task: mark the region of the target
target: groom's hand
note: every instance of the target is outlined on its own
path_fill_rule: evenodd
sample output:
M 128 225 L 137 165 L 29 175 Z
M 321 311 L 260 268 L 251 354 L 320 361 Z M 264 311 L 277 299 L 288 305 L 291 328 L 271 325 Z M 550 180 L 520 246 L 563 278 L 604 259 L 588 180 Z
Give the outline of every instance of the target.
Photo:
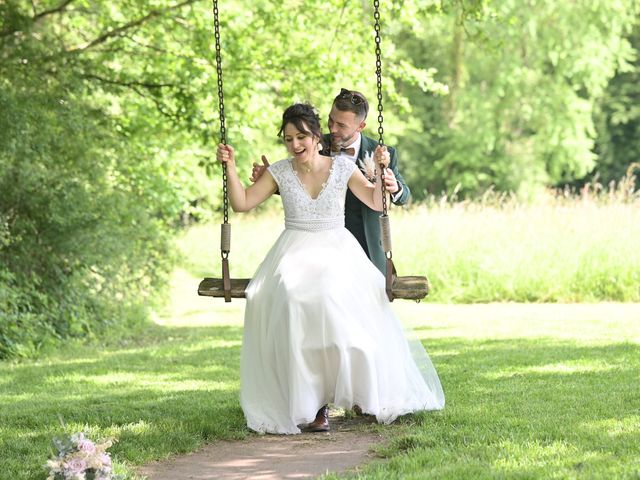
M 262 155 L 261 157 L 263 165 L 261 165 L 255 162 L 253 164 L 252 173 L 250 179 L 250 181 L 254 183 L 263 175 L 265 170 L 270 164 L 267 159 L 265 155 Z
M 399 189 L 399 185 L 395 176 L 393 172 L 390 168 L 386 168 L 384 172 L 384 177 L 385 187 L 388 192 L 392 194 L 397 193 Z

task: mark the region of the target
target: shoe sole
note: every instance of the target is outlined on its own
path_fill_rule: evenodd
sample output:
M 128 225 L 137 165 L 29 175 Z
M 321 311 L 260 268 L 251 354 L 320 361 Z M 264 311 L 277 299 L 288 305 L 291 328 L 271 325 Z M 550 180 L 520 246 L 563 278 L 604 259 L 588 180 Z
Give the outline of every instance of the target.
M 302 424 L 304 425 L 298 425 L 298 427 L 302 432 L 307 433 L 311 433 L 326 432 L 330 431 L 330 426 L 316 427 L 310 427 L 307 423 L 307 425 Z

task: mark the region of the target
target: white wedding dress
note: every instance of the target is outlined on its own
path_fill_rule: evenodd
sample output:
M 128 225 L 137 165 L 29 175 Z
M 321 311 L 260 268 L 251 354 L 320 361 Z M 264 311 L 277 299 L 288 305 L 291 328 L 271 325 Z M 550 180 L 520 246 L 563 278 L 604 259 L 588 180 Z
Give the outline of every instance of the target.
M 319 408 L 327 403 L 347 409 L 359 404 L 364 413 L 375 415 L 379 423 L 390 423 L 400 415 L 422 410 L 438 410 L 444 407 L 444 396 L 437 373 L 419 340 L 409 341 L 386 296 L 383 275 L 369 260 L 356 239 L 344 226 L 344 206 L 347 183 L 356 166 L 347 159 L 336 157 L 326 183 L 316 199 L 310 197 L 292 167 L 291 160 L 282 160 L 270 166 L 268 170 L 277 182 L 285 211 L 285 228 L 258 268 L 248 287 L 241 361 L 241 403 L 249 428 L 258 432 L 285 434 L 301 433 L 298 425 L 313 421 Z

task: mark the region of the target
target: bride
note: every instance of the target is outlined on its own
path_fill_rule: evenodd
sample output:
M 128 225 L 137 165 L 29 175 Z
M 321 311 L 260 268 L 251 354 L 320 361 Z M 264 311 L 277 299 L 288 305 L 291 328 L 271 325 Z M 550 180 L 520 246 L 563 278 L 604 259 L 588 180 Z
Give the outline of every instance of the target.
M 370 183 L 352 161 L 320 155 L 321 122 L 311 105 L 296 103 L 285 110 L 279 135 L 283 138 L 290 158 L 275 163 L 253 184 L 245 189 L 238 177 L 233 146 L 219 144 L 216 158 L 227 165 L 229 199 L 234 212 L 249 211 L 279 190 L 285 214 L 285 228 L 258 268 L 246 291 L 247 299 L 241 360 L 241 403 L 249 428 L 260 433 L 296 434 L 305 431 L 329 431 L 328 404 L 347 409 L 353 408 L 376 417 L 378 422 L 391 423 L 400 415 L 423 410 L 436 410 L 444 408 L 444 395 L 436 371 L 419 341 L 409 342 L 386 297 L 384 277 L 369 260 L 357 241 L 344 226 L 344 204 L 347 189 L 373 210 L 382 211 L 382 196 L 379 170 L 374 184 Z M 389 153 L 380 145 L 373 154 L 376 164 L 388 165 Z

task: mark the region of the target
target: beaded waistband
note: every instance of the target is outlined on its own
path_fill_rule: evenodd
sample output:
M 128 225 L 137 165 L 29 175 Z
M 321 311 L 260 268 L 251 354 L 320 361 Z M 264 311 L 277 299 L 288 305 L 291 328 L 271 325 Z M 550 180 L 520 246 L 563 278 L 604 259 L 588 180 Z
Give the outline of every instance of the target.
M 344 227 L 345 223 L 344 215 L 339 217 L 318 219 L 297 219 L 285 218 L 285 228 L 287 229 L 309 231 L 321 231 Z

